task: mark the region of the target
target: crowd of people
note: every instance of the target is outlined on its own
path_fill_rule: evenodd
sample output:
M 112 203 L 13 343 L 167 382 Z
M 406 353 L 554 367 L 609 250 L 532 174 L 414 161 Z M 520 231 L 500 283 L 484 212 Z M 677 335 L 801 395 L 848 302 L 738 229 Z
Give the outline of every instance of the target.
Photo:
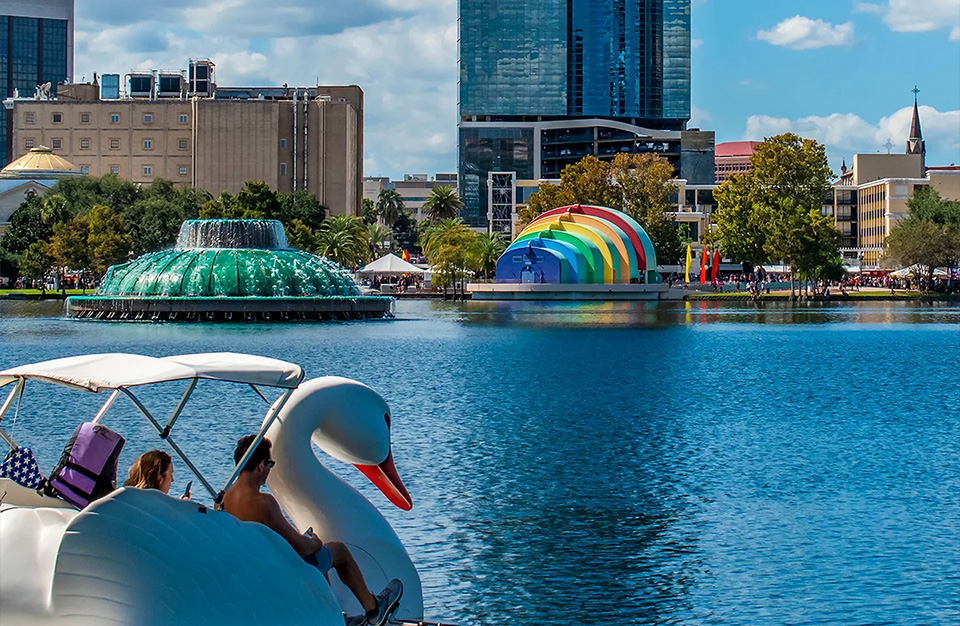
M 384 284 L 393 286 L 392 293 L 404 293 L 411 289 L 418 291 L 422 290 L 423 284 L 423 279 L 422 275 L 412 274 L 404 274 L 400 276 L 388 275 L 376 275 L 371 278 L 363 280 L 363 284 L 379 291 Z

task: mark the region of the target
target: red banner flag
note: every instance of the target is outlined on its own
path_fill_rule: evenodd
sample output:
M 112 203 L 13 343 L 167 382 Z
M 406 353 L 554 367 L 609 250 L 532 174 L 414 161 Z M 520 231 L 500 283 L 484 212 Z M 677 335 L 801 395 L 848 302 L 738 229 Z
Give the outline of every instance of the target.
M 707 277 L 706 266 L 708 252 L 706 248 L 701 250 L 701 261 L 700 280 L 700 284 L 706 284 L 706 275 Z
M 711 282 L 716 284 L 717 280 L 718 272 L 721 259 L 720 255 L 719 250 L 716 250 L 714 254 L 713 263 L 711 274 Z

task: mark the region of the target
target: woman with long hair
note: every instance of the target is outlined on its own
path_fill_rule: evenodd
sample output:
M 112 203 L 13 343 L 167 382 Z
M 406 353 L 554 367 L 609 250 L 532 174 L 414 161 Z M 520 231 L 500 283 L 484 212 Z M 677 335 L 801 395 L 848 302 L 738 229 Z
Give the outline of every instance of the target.
M 162 450 L 151 450 L 140 455 L 130 467 L 128 478 L 124 484 L 128 487 L 133 487 L 143 489 L 156 489 L 167 495 L 173 480 L 173 465 L 171 456 Z

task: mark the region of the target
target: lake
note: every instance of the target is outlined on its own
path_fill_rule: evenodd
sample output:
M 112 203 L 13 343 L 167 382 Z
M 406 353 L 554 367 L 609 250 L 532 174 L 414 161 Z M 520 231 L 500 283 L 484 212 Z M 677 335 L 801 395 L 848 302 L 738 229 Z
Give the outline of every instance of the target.
M 394 458 L 416 505 L 409 513 L 394 508 L 352 468 L 329 462 L 382 509 L 399 534 L 421 573 L 427 617 L 468 625 L 673 624 L 958 624 L 960 615 L 960 306 L 881 303 L 787 305 L 735 303 L 511 303 L 399 301 L 396 321 L 232 325 L 108 323 L 61 319 L 59 303 L 0 302 L 0 368 L 83 353 L 122 351 L 156 355 L 229 350 L 279 358 L 303 365 L 308 377 L 331 374 L 355 378 L 377 389 L 392 405 Z M 205 472 L 222 482 L 236 438 L 259 424 L 265 405 L 251 391 L 201 383 L 182 422 L 180 440 Z M 33 384 L 14 422 L 12 413 L 3 422 L 18 441 L 35 447 L 45 470 L 51 468 L 73 427 L 92 416 L 104 397 Z M 107 420 L 129 436 L 121 467 L 158 442 L 129 408 L 118 401 Z M 148 394 L 148 404 L 169 412 L 183 387 L 171 383 Z M 191 477 L 179 465 L 173 493 Z

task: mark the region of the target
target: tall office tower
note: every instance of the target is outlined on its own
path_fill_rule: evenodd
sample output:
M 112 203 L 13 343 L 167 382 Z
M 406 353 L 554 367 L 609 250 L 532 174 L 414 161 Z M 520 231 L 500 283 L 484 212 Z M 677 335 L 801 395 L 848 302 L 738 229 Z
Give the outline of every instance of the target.
M 671 159 L 682 173 L 692 175 L 690 182 L 713 183 L 712 133 L 685 133 L 690 114 L 690 0 L 460 0 L 459 101 L 459 171 L 466 221 L 477 227 L 494 221 L 493 230 L 508 230 L 510 218 L 501 212 L 509 173 L 514 180 L 558 178 L 562 168 L 590 154 L 611 159 L 618 153 L 657 152 Z M 690 152 L 688 168 L 682 165 L 681 152 Z
M 40 86 L 50 83 L 50 93 L 55 94 L 58 83 L 72 79 L 74 58 L 74 0 L 0 0 L 0 90 L 3 98 L 12 97 L 16 89 L 22 97 L 34 94 Z M 0 107 L 0 167 L 21 155 L 14 153 L 12 142 L 12 121 L 6 108 Z

